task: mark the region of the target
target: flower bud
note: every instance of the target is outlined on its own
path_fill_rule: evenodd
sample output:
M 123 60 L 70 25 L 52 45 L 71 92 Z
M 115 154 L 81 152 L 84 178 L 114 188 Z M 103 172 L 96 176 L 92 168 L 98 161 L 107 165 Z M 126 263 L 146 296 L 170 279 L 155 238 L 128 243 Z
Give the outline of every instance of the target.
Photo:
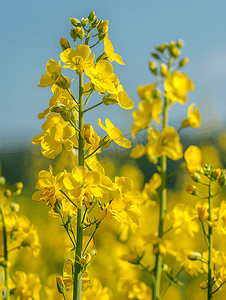
M 0 176 L 0 186 L 6 185 L 5 184 L 6 180 L 5 179 L 3 176 Z
M 5 268 L 10 268 L 11 266 L 11 262 L 6 260 L 5 260 L 1 262 L 0 261 L 0 266 L 4 267 Z
M 61 38 L 60 40 L 60 44 L 63 51 L 69 48 L 71 48 L 69 43 L 66 38 Z
M 88 18 L 84 19 L 83 17 L 81 20 L 81 23 L 84 28 L 85 27 L 86 27 L 89 21 Z
M 187 57 L 185 58 L 183 58 L 183 59 L 179 61 L 179 67 L 181 68 L 185 66 L 189 61 L 189 58 Z
M 71 110 L 71 120 L 74 121 L 78 121 L 78 112 L 75 108 L 74 106 Z
M 98 37 L 100 41 L 104 39 L 108 34 L 108 31 L 107 31 L 103 33 L 99 33 L 98 36 Z
M 188 183 L 185 189 L 185 191 L 189 193 L 189 194 L 196 195 L 198 194 L 197 187 L 193 185 L 189 184 Z
M 221 174 L 218 180 L 218 182 L 221 187 L 225 186 L 226 183 L 225 170 L 221 170 Z
M 190 126 L 188 119 L 186 119 L 182 121 L 181 126 L 182 128 L 186 128 Z
M 104 33 L 108 31 L 108 21 L 106 21 L 108 20 L 104 21 L 102 19 L 97 27 L 98 32 Z
M 192 173 L 191 176 L 192 180 L 196 182 L 202 182 L 201 178 L 199 174 L 195 172 L 196 173 Z
M 70 35 L 74 41 L 76 40 L 78 36 L 77 35 L 76 30 L 75 28 L 71 29 L 70 34 Z
M 107 212 L 106 208 L 105 210 L 104 210 L 101 212 L 97 221 L 96 224 L 100 223 L 106 216 Z
M 157 63 L 156 65 L 155 61 L 151 60 L 150 63 L 150 69 L 153 74 L 157 75 Z
M 7 189 L 6 189 L 4 193 L 4 196 L 8 198 L 10 198 L 12 194 L 11 190 Z
M 75 30 L 76 30 L 77 36 L 81 39 L 82 39 L 86 36 L 85 35 L 84 31 L 82 27 L 77 26 Z
M 62 117 L 64 121 L 69 122 L 71 120 L 71 116 L 70 112 L 66 109 L 60 112 L 61 116 Z
M 159 88 L 155 88 L 157 89 L 153 90 L 153 97 L 156 99 L 160 99 L 161 95 L 161 90 Z
M 71 82 L 69 78 L 70 77 L 68 77 L 61 75 L 59 78 L 59 79 L 56 83 L 59 87 L 63 89 L 67 89 L 71 86 Z
M 166 78 L 169 72 L 168 71 L 167 67 L 163 62 L 161 65 L 161 72 L 160 70 L 161 76 L 162 76 Z
M 177 43 L 176 44 L 177 47 L 179 48 L 184 47 L 185 43 L 182 39 L 178 39 Z
M 218 169 L 214 169 L 212 173 L 212 177 L 216 179 L 221 175 L 221 170 L 219 167 Z
M 19 204 L 15 203 L 16 202 L 11 202 L 10 205 L 11 210 L 17 212 L 19 211 Z
M 77 27 L 78 25 L 79 23 L 80 25 L 80 21 L 74 18 L 70 18 L 70 20 L 73 26 Z
M 88 17 L 88 19 L 91 23 L 96 17 L 95 13 L 93 10 Z
M 64 295 L 66 291 L 64 282 L 63 281 L 61 276 L 57 276 L 56 279 L 57 288 L 59 293 Z
M 171 55 L 176 58 L 180 55 L 181 52 L 180 51 L 177 47 L 174 47 L 171 51 Z
M 111 142 L 112 141 L 108 135 L 104 136 L 100 141 L 99 144 L 101 148 L 108 148 Z
M 159 59 L 160 57 L 157 53 L 153 52 L 151 54 L 154 58 Z
M 17 190 L 18 189 L 23 189 L 23 183 L 21 182 L 19 182 L 15 184 Z
M 201 254 L 197 252 L 193 252 L 188 255 L 188 259 L 193 261 L 197 260 L 201 260 Z

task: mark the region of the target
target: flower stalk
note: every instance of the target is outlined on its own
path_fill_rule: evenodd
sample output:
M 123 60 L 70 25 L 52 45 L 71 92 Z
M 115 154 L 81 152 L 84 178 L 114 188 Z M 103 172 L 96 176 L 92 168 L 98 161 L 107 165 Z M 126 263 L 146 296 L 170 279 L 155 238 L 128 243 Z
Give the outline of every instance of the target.
M 77 211 L 77 234 L 76 245 L 75 258 L 74 279 L 73 300 L 81 300 L 81 294 L 82 278 L 81 274 L 82 270 L 81 265 L 77 262 L 81 259 L 82 255 L 83 230 L 82 218 L 83 208 L 78 208 Z M 84 104 L 83 89 L 83 72 L 79 77 L 79 125 L 79 132 L 82 130 L 84 122 L 84 116 L 83 108 Z M 79 133 L 78 142 L 79 147 L 78 152 L 78 165 L 80 166 L 84 166 L 84 142 L 82 137 L 80 133 Z
M 0 205 L 0 212 L 2 216 L 3 230 L 3 241 L 4 255 L 4 259 L 7 263 L 8 259 L 7 241 L 7 236 L 5 220 L 4 208 Z M 8 267 L 6 263 L 4 266 L 5 285 L 4 293 L 5 291 L 4 298 L 6 300 L 10 300 L 10 291 L 8 285 L 9 280 Z
M 212 267 L 212 261 L 213 243 L 213 239 L 212 228 L 209 224 L 208 227 L 208 248 L 209 252 L 208 265 L 208 300 L 211 300 L 212 298 L 212 289 L 213 285 L 212 272 L 213 272 Z M 211 223 L 212 219 L 212 180 L 210 180 L 209 185 L 209 193 L 208 197 L 209 205 L 209 214 L 208 219 Z
M 160 166 L 161 170 L 160 174 L 162 179 L 162 184 L 160 194 L 159 218 L 159 229 L 158 234 L 159 238 L 162 238 L 164 234 L 164 219 L 167 209 L 166 207 L 167 199 L 166 181 L 167 179 L 166 175 L 167 171 L 167 158 L 166 156 L 162 156 L 160 160 Z M 161 284 L 162 266 L 163 255 L 158 251 L 157 256 L 156 254 L 155 273 L 155 282 L 153 292 L 153 299 L 156 300 L 160 299 L 160 288 Z M 164 102 L 163 117 L 163 129 L 167 127 L 168 120 L 167 109 L 167 101 L 166 97 Z

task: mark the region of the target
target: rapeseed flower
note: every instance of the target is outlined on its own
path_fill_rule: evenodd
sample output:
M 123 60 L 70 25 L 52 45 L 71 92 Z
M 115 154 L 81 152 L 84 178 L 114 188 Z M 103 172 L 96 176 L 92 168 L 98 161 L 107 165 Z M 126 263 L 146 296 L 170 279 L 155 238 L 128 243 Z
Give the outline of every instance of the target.
M 187 92 L 194 90 L 195 88 L 192 82 L 187 76 L 187 75 L 178 71 L 175 71 L 174 74 L 169 77 L 168 78 L 164 83 L 165 95 L 166 98 L 171 100 L 173 102 L 178 102 L 184 104 L 186 103 L 187 99 Z
M 107 35 L 104 39 L 104 55 L 100 58 L 103 59 L 108 59 L 110 63 L 111 62 L 116 61 L 118 63 L 122 65 L 125 65 L 123 61 L 121 56 L 115 53 L 114 54 L 114 49 L 112 44 L 108 36 Z
M 113 125 L 113 123 L 107 118 L 106 117 L 105 124 L 107 126 L 102 125 L 100 117 L 97 121 L 98 125 L 105 131 L 106 131 L 108 135 L 106 139 L 109 142 L 113 141 L 117 144 L 125 148 L 129 148 L 131 147 L 131 143 L 128 139 L 124 138 L 124 137 L 121 131 Z
M 188 109 L 188 115 L 187 119 L 185 119 L 182 123 L 182 128 L 185 128 L 191 126 L 192 128 L 196 128 L 200 126 L 201 118 L 201 116 L 197 107 L 194 111 L 193 109 L 195 106 L 195 104 L 191 104 Z
M 57 62 L 53 59 L 51 59 L 47 62 L 46 67 L 47 72 L 43 74 L 40 80 L 40 85 L 39 83 L 38 87 L 46 87 L 51 86 L 55 83 L 57 83 L 60 79 L 62 67 L 61 69 L 61 62 L 59 61 L 58 65 Z
M 187 164 L 187 168 L 190 173 L 193 173 L 200 170 L 201 169 L 202 157 L 202 151 L 196 146 L 192 145 L 190 146 L 189 146 L 187 150 L 186 150 L 184 154 L 184 158 Z
M 94 89 L 98 91 L 100 93 L 109 92 L 107 93 L 117 94 L 117 90 L 115 86 L 115 82 L 116 84 L 118 79 L 117 75 L 113 73 L 113 67 L 108 61 L 104 60 L 99 60 L 95 66 L 94 63 L 91 67 L 86 69 L 85 72 L 88 77 L 89 77 L 93 85 L 94 85 Z
M 65 63 L 67 64 L 62 67 L 69 69 L 75 70 L 78 75 L 89 68 L 93 63 L 93 61 L 95 56 L 93 53 L 90 57 L 89 55 L 91 54 L 91 50 L 88 45 L 81 45 L 77 46 L 76 50 L 69 48 L 62 52 L 60 55 L 61 60 Z
M 40 171 L 38 175 L 38 180 L 36 184 L 36 189 L 39 189 L 39 191 L 35 192 L 32 197 L 32 200 L 40 202 L 45 202 L 49 206 L 54 206 L 55 202 L 57 201 L 61 201 L 63 198 L 62 194 L 60 191 L 63 187 L 63 179 L 64 173 L 62 172 L 57 175 L 54 178 L 52 166 L 49 167 L 49 172 L 44 170 Z

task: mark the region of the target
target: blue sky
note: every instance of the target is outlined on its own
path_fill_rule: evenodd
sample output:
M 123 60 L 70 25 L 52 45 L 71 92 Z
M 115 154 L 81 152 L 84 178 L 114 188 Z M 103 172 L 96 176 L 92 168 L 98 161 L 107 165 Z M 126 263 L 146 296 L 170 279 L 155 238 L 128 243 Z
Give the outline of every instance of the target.
M 1 5 L 0 15 L 1 31 L 0 35 L 1 45 L 0 51 L 1 57 L 0 104 L 0 130 L 1 146 L 22 141 L 30 143 L 34 135 L 41 133 L 41 126 L 43 122 L 37 118 L 37 114 L 48 107 L 48 102 L 52 94 L 49 88 L 42 89 L 37 87 L 41 76 L 45 71 L 46 62 L 52 57 L 58 62 L 61 49 L 58 43 L 61 37 L 69 38 L 71 26 L 69 18 L 73 17 L 80 19 L 87 16 L 91 11 L 95 11 L 99 19 L 109 20 L 109 35 L 116 52 L 122 56 L 126 66 L 114 64 L 114 69 L 126 91 L 133 100 L 136 108 L 139 101 L 135 90 L 138 85 L 154 82 L 154 77 L 149 73 L 148 66 L 154 46 L 166 42 L 180 38 L 186 42 L 182 54 L 190 58 L 190 62 L 184 70 L 192 80 L 196 87 L 195 91 L 189 94 L 188 104 L 184 106 L 177 104 L 173 107 L 170 120 L 171 125 L 186 117 L 187 106 L 193 102 L 196 102 L 203 117 L 202 128 L 196 132 L 210 132 L 212 128 L 221 130 L 226 116 L 226 107 L 225 103 L 226 91 L 226 40 L 225 36 L 226 20 L 225 16 L 226 2 L 222 0 L 214 1 L 185 1 L 181 0 L 143 1 L 110 1 L 106 0 L 94 1 L 25 0 L 19 1 L 4 1 Z M 127 135 L 133 122 L 130 111 L 125 111 L 117 105 L 107 107 L 103 106 L 87 114 L 86 122 L 92 123 L 97 130 L 96 121 L 100 116 L 103 120 L 107 117 Z M 68 71 L 63 73 L 73 78 L 73 71 Z

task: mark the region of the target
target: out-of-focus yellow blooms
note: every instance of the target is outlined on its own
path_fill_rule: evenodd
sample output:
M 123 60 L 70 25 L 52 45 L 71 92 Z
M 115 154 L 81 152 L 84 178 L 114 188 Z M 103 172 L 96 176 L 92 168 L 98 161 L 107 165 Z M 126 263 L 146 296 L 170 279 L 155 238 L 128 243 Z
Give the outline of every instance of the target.
M 145 146 L 141 144 L 140 144 L 136 146 L 132 149 L 132 150 L 130 154 L 130 157 L 134 159 L 137 159 L 141 157 L 146 154 L 146 146 Z
M 67 64 L 62 67 L 69 69 L 71 69 L 75 70 L 78 75 L 79 75 L 93 64 L 93 61 L 95 56 L 93 53 L 90 57 L 89 55 L 91 54 L 91 50 L 88 45 L 79 45 L 76 49 L 76 50 L 69 48 L 62 52 L 60 55 L 61 60 L 65 63 Z
M 201 169 L 202 157 L 202 152 L 197 146 L 191 145 L 191 147 L 190 145 L 186 151 L 185 150 L 184 157 L 187 164 L 187 168 L 190 173 L 193 173 L 200 170 Z
M 106 287 L 104 288 L 103 288 L 99 280 L 95 278 L 91 280 L 93 281 L 92 282 L 88 288 L 82 294 L 82 300 L 111 300 L 113 299 L 113 295 L 110 289 Z
M 120 64 L 123 65 L 125 65 L 123 61 L 121 56 L 115 53 L 114 54 L 114 49 L 112 44 L 108 36 L 107 35 L 104 39 L 104 54 L 101 58 L 101 59 L 105 59 L 105 58 L 109 60 L 109 62 L 111 62 L 115 61 Z
M 105 124 L 107 126 L 102 125 L 100 117 L 97 121 L 98 125 L 105 131 L 106 131 L 108 135 L 108 139 L 111 141 L 113 141 L 117 144 L 125 148 L 131 148 L 131 143 L 128 139 L 124 138 L 124 137 L 121 131 L 113 125 L 111 121 L 107 118 L 106 117 Z
M 120 192 L 120 193 L 125 199 L 128 198 L 132 199 L 135 203 L 139 204 L 143 203 L 144 200 L 142 196 L 138 190 L 133 190 L 134 183 L 133 183 L 132 179 L 125 177 L 120 177 L 116 176 L 115 179 L 115 184 Z
M 185 104 L 187 100 L 187 95 L 186 97 L 187 92 L 194 90 L 195 88 L 191 80 L 186 76 L 188 75 L 178 72 L 180 71 L 175 71 L 173 75 L 168 78 L 164 83 L 164 87 L 166 92 L 165 95 L 166 98 L 171 100 L 173 102 L 178 102 L 184 104 Z
M 56 83 L 60 80 L 61 72 L 61 62 L 59 61 L 58 65 L 57 62 L 53 59 L 51 59 L 47 62 L 46 67 L 47 73 L 44 73 L 41 78 L 40 81 L 40 85 L 39 83 L 38 87 L 46 87 L 51 86 L 55 83 Z
M 169 72 L 166 65 L 163 63 L 161 65 L 161 69 L 160 73 L 161 71 L 161 76 L 166 77 L 167 77 L 167 76 Z
M 212 256 L 213 270 L 215 270 L 217 272 L 221 267 L 226 265 L 226 252 L 220 251 L 213 248 L 212 251 Z M 204 251 L 202 255 L 203 259 L 203 269 L 207 274 L 208 272 L 208 265 L 204 262 L 208 261 L 209 257 L 209 255 L 208 251 Z
M 216 275 L 215 274 L 217 281 L 216 279 L 216 283 L 217 287 L 219 287 L 223 284 L 226 283 L 226 267 L 224 266 L 221 267 L 221 268 L 217 270 Z M 221 287 L 220 290 L 222 289 Z
M 143 282 L 136 280 L 132 281 L 132 282 L 125 278 L 120 278 L 120 279 L 117 284 L 117 289 L 120 294 L 122 297 L 122 299 L 127 299 L 131 300 L 135 299 L 144 300 L 142 299 L 148 300 L 152 300 L 152 291 L 150 287 L 148 286 Z
M 188 273 L 192 276 L 197 276 L 200 274 L 198 273 L 203 273 L 202 262 L 198 260 L 190 260 L 188 256 L 195 252 L 190 249 L 186 248 L 183 248 L 178 251 L 178 255 L 176 257 L 177 259 L 180 263 L 181 267 L 183 267 L 187 273 Z
M 195 106 L 195 104 L 191 104 L 188 109 L 188 118 L 183 121 L 181 127 L 184 128 L 191 126 L 191 127 L 196 128 L 200 126 L 201 118 L 201 116 L 197 107 L 194 111 L 193 109 Z
M 151 157 L 158 158 L 162 156 L 166 156 L 171 159 L 174 160 L 178 160 L 182 158 L 183 156 L 183 147 L 181 143 L 180 142 L 179 136 L 176 130 L 172 127 L 165 127 L 161 135 L 156 129 L 152 129 L 148 131 L 148 135 L 147 154 Z
M 44 170 L 40 171 L 38 177 L 39 177 L 35 188 L 40 190 L 36 192 L 32 195 L 32 200 L 40 202 L 47 202 L 45 203 L 49 206 L 53 206 L 55 204 L 56 200 L 61 201 L 63 198 L 62 194 L 60 191 L 63 187 L 63 179 L 64 173 L 62 172 L 58 174 L 54 177 L 53 174 L 53 170 L 51 166 L 49 168 L 49 172 Z
M 198 202 L 196 205 L 196 206 L 198 213 L 199 220 L 203 222 L 208 219 L 209 215 L 208 211 L 209 207 L 209 204 L 206 202 L 202 203 Z
M 39 292 L 41 288 L 40 280 L 38 275 L 29 273 L 31 274 L 26 275 L 26 273 L 17 270 L 13 276 L 13 280 L 16 285 L 16 287 L 13 293 L 17 298 L 18 299 L 30 299 L 39 300 Z
M 151 201 L 156 200 L 158 199 L 158 195 L 157 190 L 161 185 L 162 183 L 162 179 L 159 173 L 154 173 L 152 177 L 149 181 L 149 183 L 146 183 L 143 190 L 142 195 L 146 204 L 150 204 L 147 202 Z
M 179 232 L 186 231 L 193 239 L 195 233 L 199 231 L 199 226 L 196 220 L 194 219 L 197 217 L 197 213 L 195 209 L 194 208 L 190 206 L 186 206 L 186 205 L 182 203 L 179 203 L 175 205 L 175 206 L 172 211 L 167 212 L 166 217 L 171 223 L 174 229 L 176 234 L 181 233 Z
M 100 93 L 109 92 L 107 93 L 117 94 L 117 90 L 115 86 L 115 84 L 118 80 L 117 75 L 113 73 L 113 67 L 108 61 L 104 60 L 99 60 L 96 65 L 94 64 L 85 70 L 86 75 L 89 77 L 94 86 L 94 89 L 98 91 Z
M 139 96 L 142 100 L 151 100 L 153 97 L 154 88 L 156 87 L 157 83 L 153 83 L 155 84 L 151 84 L 139 86 L 137 88 L 137 92 Z

